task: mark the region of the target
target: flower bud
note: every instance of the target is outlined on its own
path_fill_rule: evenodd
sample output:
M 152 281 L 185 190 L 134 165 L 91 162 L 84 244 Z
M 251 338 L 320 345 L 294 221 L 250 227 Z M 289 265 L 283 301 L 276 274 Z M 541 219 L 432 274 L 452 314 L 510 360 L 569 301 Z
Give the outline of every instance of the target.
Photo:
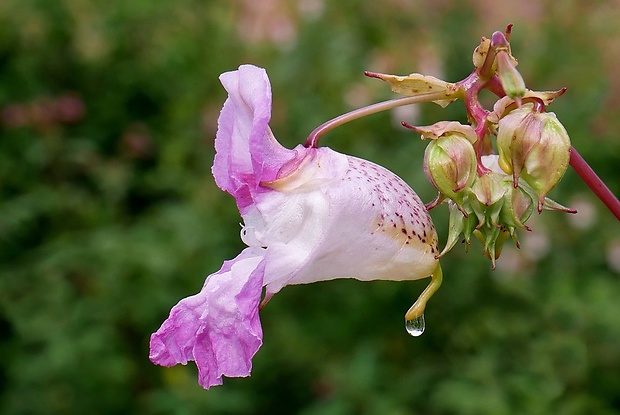
M 504 243 L 511 235 L 509 231 L 502 227 L 493 226 L 495 227 L 484 227 L 477 229 L 473 232 L 474 236 L 484 245 L 483 253 L 491 260 L 493 270 L 496 267 L 495 262 L 500 256 Z
M 496 203 L 501 199 L 502 199 L 508 190 L 508 187 L 503 179 L 504 175 L 492 171 L 479 176 L 473 185 L 471 190 L 477 200 L 483 205 L 488 207 Z
M 476 215 L 474 215 L 472 210 L 468 209 L 467 215 L 463 215 L 463 209 L 458 207 L 454 201 L 448 201 L 449 219 L 449 231 L 445 247 L 438 256 L 439 258 L 451 250 L 460 239 L 460 235 L 464 234 L 464 242 L 468 245 L 470 244 L 471 236 L 478 225 L 478 221 Z
M 457 133 L 448 133 L 432 141 L 425 150 L 424 167 L 425 174 L 434 187 L 438 189 L 441 194 L 455 201 L 459 207 L 462 206 L 463 198 L 466 193 L 462 190 L 470 187 L 473 183 L 476 177 L 476 168 L 477 164 L 475 151 L 471 142 L 461 134 Z
M 533 201 L 526 191 L 520 187 L 510 189 L 504 196 L 504 203 L 500 215 L 501 223 L 509 229 L 513 233 L 516 228 L 520 228 L 530 230 L 530 228 L 524 224 L 529 218 L 533 210 Z
M 520 106 L 520 100 L 524 95 L 526 91 L 524 80 L 519 72 L 516 68 L 516 60 L 510 56 L 510 54 L 506 51 L 499 51 L 496 57 L 497 63 L 497 72 L 504 91 L 508 97 L 516 101 Z
M 512 174 L 514 187 L 517 188 L 519 176 L 537 192 L 538 200 L 538 212 L 542 210 L 545 197 L 556 185 L 565 173 L 569 162 L 570 154 L 570 140 L 567 132 L 553 113 L 537 112 L 533 111 L 529 108 L 524 108 L 513 111 L 499 121 L 497 140 L 500 167 L 508 174 Z
M 504 196 L 511 186 L 504 181 L 505 174 L 491 171 L 477 177 L 477 179 L 473 184 L 470 191 L 472 197 L 469 198 L 469 202 L 479 221 L 478 228 L 487 222 L 494 226 L 498 225 L 500 211 L 502 207 Z

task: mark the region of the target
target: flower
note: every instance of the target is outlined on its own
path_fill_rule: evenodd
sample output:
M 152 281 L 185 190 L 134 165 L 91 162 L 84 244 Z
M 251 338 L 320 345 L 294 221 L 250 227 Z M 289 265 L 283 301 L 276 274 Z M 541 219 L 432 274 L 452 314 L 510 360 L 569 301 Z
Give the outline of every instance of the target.
M 434 289 L 439 285 L 434 275 L 440 275 L 436 231 L 424 205 L 412 189 L 395 174 L 371 162 L 338 153 L 330 149 L 299 146 L 291 150 L 281 147 L 270 130 L 271 93 L 269 80 L 264 69 L 244 64 L 236 71 L 224 73 L 220 79 L 229 95 L 220 114 L 215 144 L 216 154 L 212 170 L 217 186 L 234 196 L 244 222 L 241 237 L 248 246 L 236 258 L 225 262 L 219 271 L 208 276 L 199 294 L 183 299 L 172 308 L 169 317 L 150 338 L 150 360 L 165 367 L 195 361 L 199 372 L 199 382 L 205 389 L 222 383 L 222 376 L 249 376 L 251 369 L 251 360 L 262 344 L 262 333 L 259 316 L 262 288 L 266 288 L 263 304 L 285 286 L 341 278 L 354 278 L 360 280 L 413 280 L 433 275 Z M 419 299 L 406 318 L 410 320 L 422 312 L 428 296 Z

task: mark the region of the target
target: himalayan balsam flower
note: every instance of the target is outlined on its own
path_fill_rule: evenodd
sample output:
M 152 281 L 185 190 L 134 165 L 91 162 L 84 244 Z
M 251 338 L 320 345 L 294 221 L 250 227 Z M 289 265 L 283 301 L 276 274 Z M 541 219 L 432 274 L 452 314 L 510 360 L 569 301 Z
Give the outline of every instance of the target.
M 270 84 L 264 69 L 244 64 L 236 71 L 222 74 L 220 78 L 229 95 L 220 115 L 215 143 L 216 155 L 212 171 L 218 186 L 234 197 L 244 222 L 241 237 L 248 246 L 236 258 L 225 262 L 220 270 L 208 277 L 199 293 L 182 300 L 171 309 L 170 316 L 150 340 L 150 360 L 165 367 L 195 361 L 199 372 L 199 383 L 205 388 L 222 384 L 222 376 L 249 376 L 251 369 L 251 359 L 262 344 L 262 331 L 259 316 L 259 305 L 264 286 L 266 301 L 287 285 L 351 277 L 360 280 L 413 280 L 439 274 L 437 236 L 432 221 L 419 198 L 407 184 L 391 172 L 370 162 L 338 153 L 328 148 L 307 148 L 301 145 L 291 150 L 283 147 L 276 141 L 269 127 L 271 104 Z M 417 313 L 424 308 L 419 299 L 412 309 Z

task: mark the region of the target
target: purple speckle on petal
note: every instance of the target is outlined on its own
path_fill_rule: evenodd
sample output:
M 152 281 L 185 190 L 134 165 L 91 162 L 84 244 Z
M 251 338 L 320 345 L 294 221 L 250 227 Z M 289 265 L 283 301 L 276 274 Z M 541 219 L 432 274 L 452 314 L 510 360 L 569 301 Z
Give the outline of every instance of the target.
M 429 243 L 430 247 L 425 249 L 434 252 L 437 246 L 436 237 L 429 241 L 427 235 L 435 235 L 435 230 L 429 215 L 423 207 L 423 203 L 411 188 L 401 179 L 393 173 L 382 167 L 366 161 L 350 157 L 349 169 L 346 179 L 364 183 L 357 189 L 361 191 L 368 191 L 367 183 L 373 184 L 370 196 L 370 205 L 378 209 L 378 216 L 375 232 L 380 231 L 386 233 L 405 244 L 409 244 L 415 237 L 421 245 Z

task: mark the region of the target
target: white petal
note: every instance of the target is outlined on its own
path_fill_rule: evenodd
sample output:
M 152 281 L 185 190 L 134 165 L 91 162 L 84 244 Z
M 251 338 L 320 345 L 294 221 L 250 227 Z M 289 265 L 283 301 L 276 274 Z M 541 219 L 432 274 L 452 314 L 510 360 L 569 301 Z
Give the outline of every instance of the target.
M 267 246 L 265 278 L 268 293 L 275 293 L 285 285 L 307 283 L 338 278 L 401 280 L 424 278 L 430 275 L 436 266 L 437 236 L 431 220 L 422 202 L 404 181 L 389 171 L 372 163 L 337 153 L 327 148 L 307 149 L 310 153 L 292 174 L 269 185 L 274 187 L 274 191 L 265 193 L 257 202 L 255 211 L 244 216 L 246 226 L 253 229 L 255 238 L 263 246 Z

